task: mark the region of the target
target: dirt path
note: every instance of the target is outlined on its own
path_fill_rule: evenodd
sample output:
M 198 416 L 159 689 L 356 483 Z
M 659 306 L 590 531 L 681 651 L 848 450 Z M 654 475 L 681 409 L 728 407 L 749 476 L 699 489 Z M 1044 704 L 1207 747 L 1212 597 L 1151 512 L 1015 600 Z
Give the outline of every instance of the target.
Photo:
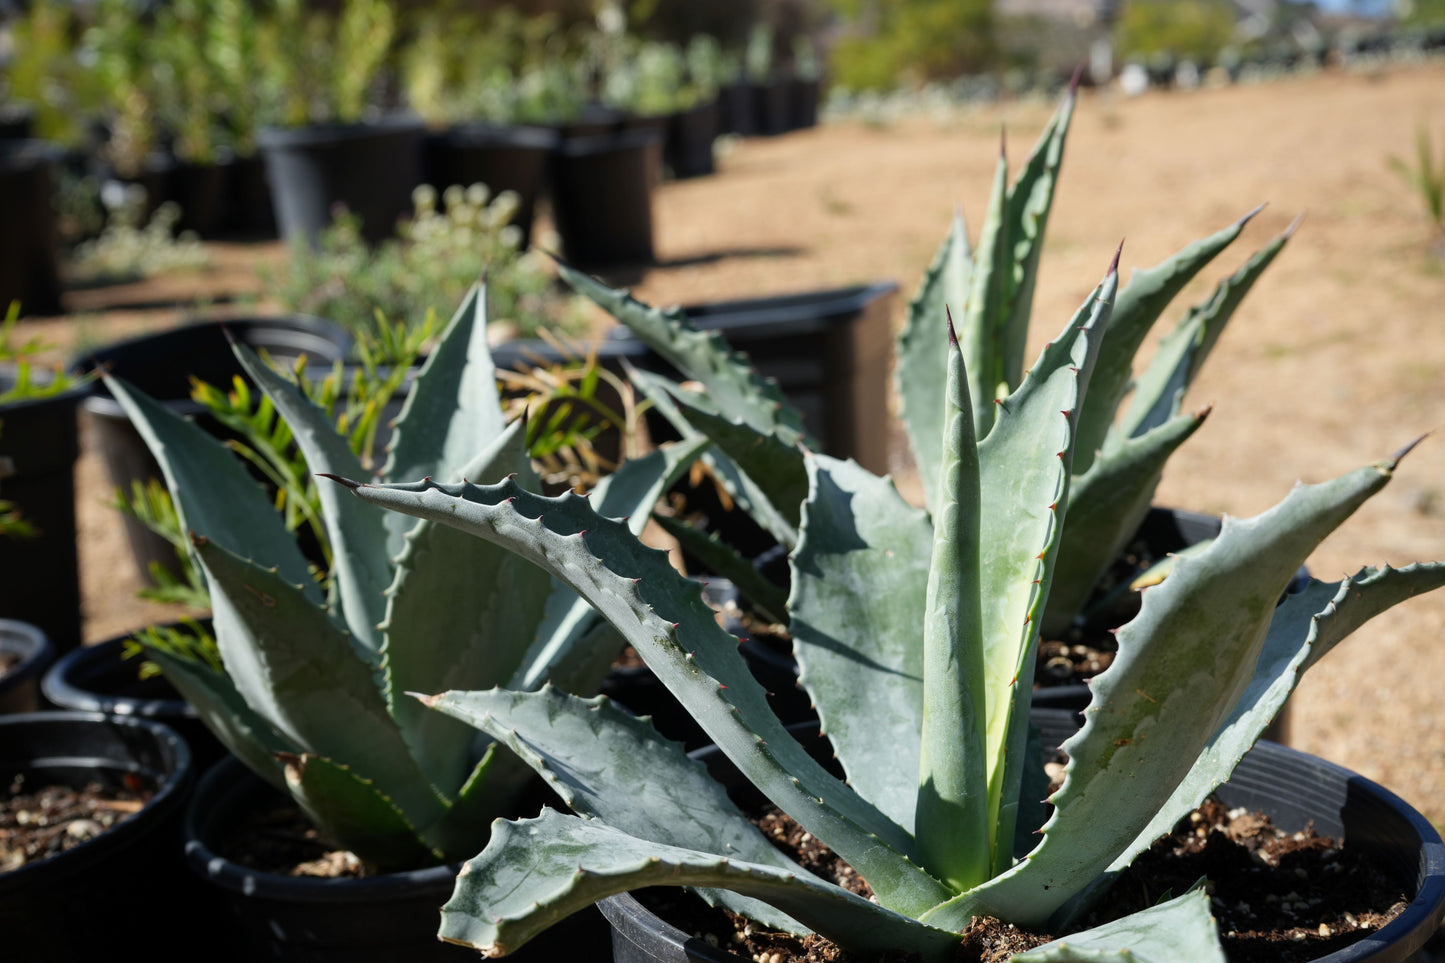
M 1053 334 L 1102 275 L 1120 238 L 1125 240 L 1123 265 L 1147 266 L 1267 201 L 1269 206 L 1191 294 L 1194 300 L 1302 211 L 1307 221 L 1236 316 L 1189 401 L 1215 407 L 1208 423 L 1172 461 L 1157 502 L 1203 511 L 1254 515 L 1282 497 L 1296 480 L 1319 481 L 1377 459 L 1445 421 L 1445 261 L 1428 255 L 1430 234 L 1419 201 L 1385 165 L 1389 154 L 1412 156 L 1417 123 L 1445 130 L 1445 65 L 1372 76 L 1328 75 L 1254 87 L 1124 99 L 1086 95 L 1078 109 L 1043 264 L 1033 335 L 1037 344 Z M 849 121 L 775 139 L 744 141 L 723 157 L 720 176 L 663 186 L 655 214 L 661 266 L 635 288 L 644 299 L 671 304 L 893 279 L 910 295 L 957 205 L 980 220 L 1002 123 L 1007 126 L 1011 159 L 1021 160 L 1052 105 L 1016 104 L 936 119 L 913 119 L 880 129 Z M 1360 631 L 1310 674 L 1295 699 L 1293 743 L 1382 781 L 1445 825 L 1445 718 L 1434 689 L 1445 676 L 1445 592 L 1405 604 Z M 1408 458 L 1391 486 L 1356 515 L 1308 563 L 1316 577 L 1335 579 L 1363 565 L 1445 558 L 1445 438 L 1433 438 Z M 98 639 L 134 627 L 159 611 L 137 606 L 117 523 L 95 495 L 107 487 L 93 453 L 81 463 L 87 638 Z M 104 317 L 92 303 L 73 329 L 93 341 L 155 320 L 153 312 Z M 231 288 L 248 289 L 247 276 L 222 272 Z M 277 256 L 274 247 L 227 257 Z

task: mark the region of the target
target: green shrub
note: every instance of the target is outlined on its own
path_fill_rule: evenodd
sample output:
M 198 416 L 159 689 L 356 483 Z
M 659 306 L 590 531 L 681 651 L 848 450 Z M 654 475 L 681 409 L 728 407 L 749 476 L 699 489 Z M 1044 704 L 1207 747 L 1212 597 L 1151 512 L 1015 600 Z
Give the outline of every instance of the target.
M 833 47 L 829 64 L 830 74 L 835 84 L 855 90 L 916 86 L 930 80 L 977 72 L 992 65 L 995 51 L 992 8 L 986 0 L 910 0 L 878 6 L 873 10 L 869 28 L 864 27 L 861 6 L 856 0 L 830 0 L 853 30 Z
M 468 289 L 484 274 L 488 275 L 492 325 L 506 325 L 521 336 L 532 336 L 542 324 L 576 331 L 586 326 L 577 300 L 555 294 L 547 260 L 538 254 L 520 251 L 522 236 L 511 220 L 517 210 L 517 195 L 504 191 L 493 198 L 485 185 L 451 186 L 441 193 L 426 184 L 414 192 L 415 216 L 398 228 L 398 236 L 370 249 L 362 237 L 358 218 L 344 212 L 321 235 L 314 250 L 303 241 L 293 244 L 282 272 L 262 272 L 272 295 L 287 309 L 325 317 L 358 333 L 372 331 L 377 313 L 409 325 L 420 324 L 430 311 L 441 311 L 463 299 Z
M 1168 53 L 1180 58 L 1212 62 L 1234 38 L 1235 18 L 1233 5 L 1226 0 L 1132 0 L 1124 6 L 1115 31 L 1118 53 L 1123 56 L 1148 56 Z

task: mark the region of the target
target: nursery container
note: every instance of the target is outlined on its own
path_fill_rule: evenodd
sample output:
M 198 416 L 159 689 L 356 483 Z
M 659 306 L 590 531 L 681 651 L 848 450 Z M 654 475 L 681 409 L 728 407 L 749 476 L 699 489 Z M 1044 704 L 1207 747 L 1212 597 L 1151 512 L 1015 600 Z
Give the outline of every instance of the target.
M 758 134 L 772 136 L 788 132 L 794 127 L 793 93 L 792 82 L 786 78 L 777 78 L 753 84 L 754 108 Z
M 817 125 L 821 88 L 821 82 L 816 78 L 794 77 L 790 82 L 791 111 L 790 125 L 792 129 L 807 129 Z
M 8 671 L 0 670 L 0 715 L 30 713 L 41 709 L 41 679 L 56 658 L 57 652 L 42 630 L 33 625 L 11 619 L 0 619 L 0 656 L 17 660 Z
M 185 857 L 192 871 L 220 896 L 231 929 L 218 922 L 218 928 L 236 949 L 237 961 L 279 960 L 312 963 L 381 963 L 477 960 L 475 951 L 437 940 L 441 906 L 451 895 L 459 865 L 445 865 L 360 879 L 295 877 L 252 870 L 220 854 L 247 816 L 278 804 L 290 804 L 290 799 L 249 771 L 240 761 L 230 756 L 212 767 L 202 778 L 186 816 Z M 549 963 L 554 960 L 607 960 L 608 934 L 606 923 L 591 907 L 509 958 L 526 963 Z
M 60 652 L 68 651 L 81 643 L 80 591 L 73 467 L 79 453 L 76 407 L 91 389 L 85 385 L 54 396 L 0 404 L 0 455 L 9 460 L 8 475 L 0 480 L 0 499 L 11 502 L 37 531 L 36 538 L 0 538 L 0 615 L 37 625 Z M 0 393 L 14 385 L 14 373 L 0 369 Z
M 719 132 L 747 136 L 755 135 L 759 128 L 753 85 L 742 79 L 720 87 L 718 96 L 719 114 Z
M 5 211 L 5 221 L 0 233 L 0 313 L 13 301 L 19 300 L 23 315 L 56 315 L 62 312 L 57 223 L 52 201 L 57 167 L 63 153 L 58 146 L 35 139 L 0 139 L 0 210 Z
M 258 153 L 235 158 L 230 171 L 230 200 L 225 234 L 258 239 L 275 239 L 278 235 L 271 189 L 268 180 L 264 158 Z
M 873 472 L 887 472 L 888 390 L 892 351 L 891 318 L 898 287 L 893 281 L 767 297 L 685 305 L 684 312 L 700 329 L 721 331 L 732 347 L 748 354 L 761 374 L 777 379 L 787 399 L 801 411 L 806 426 L 818 439 L 827 453 L 842 458 L 853 458 Z M 643 366 L 665 374 L 676 375 L 660 358 L 650 354 Z M 621 340 L 632 340 L 631 333 L 619 327 L 612 335 Z
M 639 129 L 592 137 L 564 138 L 555 153 L 553 171 L 553 214 L 567 260 L 581 268 L 644 264 L 654 260 L 652 212 L 652 174 L 660 166 L 661 133 L 654 129 Z
M 170 172 L 170 197 L 180 206 L 181 216 L 176 226 L 176 231 L 193 231 L 203 238 L 213 238 L 222 233 L 229 220 L 231 199 L 233 162 L 229 158 L 207 163 L 200 163 L 177 160 Z
M 1270 742 L 1261 742 L 1245 756 L 1229 780 L 1215 792 L 1227 806 L 1262 810 L 1284 831 L 1298 831 L 1312 824 L 1317 833 L 1342 839 L 1345 848 L 1368 857 L 1407 893 L 1408 906 L 1398 917 L 1378 931 L 1345 948 L 1318 957 L 1314 963 L 1426 963 L 1421 949 L 1445 919 L 1445 842 L 1426 818 L 1394 794 L 1357 774 L 1319 758 Z M 643 906 L 629 893 L 603 899 L 597 904 L 612 926 L 615 963 L 749 963 L 746 959 L 682 931 Z M 744 806 L 760 804 L 761 796 L 741 778 L 715 745 L 693 752 Z M 1070 713 L 1035 710 L 1035 718 L 1047 738 L 1057 741 L 1072 729 Z M 816 736 L 816 724 L 789 727 L 813 751 L 826 759 L 825 742 Z
M 713 144 L 719 132 L 719 106 L 714 100 L 699 104 L 689 109 L 676 112 L 669 117 L 664 152 L 664 160 L 673 177 L 681 179 L 712 174 L 715 170 Z
M 242 371 L 233 354 L 227 335 L 287 366 L 304 353 L 315 372 L 348 355 L 355 339 L 339 325 L 311 316 L 293 315 L 268 318 L 259 317 L 197 322 L 107 346 L 76 359 L 73 366 L 84 371 L 102 367 L 149 394 L 178 414 L 197 417 L 203 409 L 190 398 L 192 377 L 226 390 Z M 129 496 L 132 482 L 162 477 L 155 460 L 118 403 L 102 387 L 83 404 L 90 426 L 96 435 L 111 483 Z M 140 573 L 146 573 L 152 560 L 172 570 L 176 560 L 172 546 L 140 524 L 126 518 L 127 538 Z M 200 423 L 219 436 L 225 436 L 222 427 L 203 417 Z
M 159 721 L 181 736 L 189 748 L 198 772 L 202 772 L 228 752 L 201 720 L 199 713 L 176 690 L 163 675 L 140 679 L 140 668 L 145 659 L 144 655 L 125 657 L 125 644 L 132 636 L 127 634 L 73 650 L 50 667 L 40 681 L 40 689 L 49 702 L 63 709 L 97 712 Z M 184 629 L 183 623 L 169 623 L 171 628 Z M 201 624 L 209 629 L 209 618 Z
M 282 238 L 288 242 L 303 239 L 313 244 L 321 231 L 331 224 L 338 204 L 360 217 L 362 237 L 374 243 L 395 235 L 397 221 L 413 212 L 412 192 L 423 180 L 424 125 L 417 118 L 397 116 L 369 123 L 314 125 L 290 128 L 262 128 L 257 139 L 266 164 L 276 220 Z
M 425 180 L 440 191 L 451 185 L 485 184 L 495 195 L 505 190 L 515 191 L 519 198 L 519 209 L 512 222 L 521 232 L 523 249 L 529 243 L 536 202 L 543 189 L 549 160 L 561 138 L 556 130 L 545 127 L 464 124 L 427 135 Z
M 187 959 L 210 936 L 209 911 L 196 887 L 187 883 L 179 829 L 193 782 L 193 765 L 184 740 L 163 725 L 149 720 L 75 712 L 47 712 L 0 717 L 0 778 L 7 787 L 17 774 L 25 773 L 27 788 L 58 784 L 80 788 L 92 780 L 114 788 L 148 787 L 155 793 L 140 811 L 99 835 L 64 852 L 0 875 L 0 923 L 6 958 L 29 963 L 63 963 L 110 958 L 134 952 L 156 960 Z

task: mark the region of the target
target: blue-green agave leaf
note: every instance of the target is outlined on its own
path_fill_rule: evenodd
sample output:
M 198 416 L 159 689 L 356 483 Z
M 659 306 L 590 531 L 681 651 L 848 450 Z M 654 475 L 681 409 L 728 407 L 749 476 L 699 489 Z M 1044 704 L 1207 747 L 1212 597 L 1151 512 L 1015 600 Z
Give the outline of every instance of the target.
M 1126 546 L 1146 516 L 1168 459 L 1204 422 L 1210 409 L 1181 415 L 1139 437 L 1110 442 L 1087 472 L 1074 474 L 1070 486 L 1067 520 L 1041 627 L 1044 638 L 1061 639 L 1085 605 L 1095 585 Z
M 1115 860 L 1111 870 L 1122 871 L 1134 857 L 1166 833 L 1225 780 L 1279 712 L 1304 671 L 1363 624 L 1394 605 L 1445 584 L 1445 563 L 1422 563 L 1401 568 L 1365 568 L 1352 577 L 1331 584 L 1312 581 L 1303 591 L 1287 596 L 1274 613 L 1253 677 L 1241 698 L 1200 755 L 1184 781 L 1129 848 Z
M 994 761 L 989 775 L 992 806 L 994 873 L 1001 872 L 1011 862 L 1019 780 L 1016 772 L 1026 756 L 1031 685 L 1043 603 L 1049 593 L 1062 532 L 1062 514 L 1067 505 L 1076 421 L 1117 289 L 1117 254 L 1107 273 L 1055 341 L 1048 344 L 1017 390 L 997 404 L 999 414 L 991 432 L 978 446 L 980 472 L 979 595 L 982 604 L 983 688 L 988 694 L 987 757 Z
M 1014 955 L 1012 959 L 1021 963 L 1224 963 L 1226 958 L 1218 937 L 1217 926 L 1210 909 L 1210 898 L 1204 887 L 1196 887 L 1184 895 L 1092 929 L 1069 935 L 1041 947 Z
M 493 486 L 439 486 L 434 483 L 380 486 L 352 483 L 357 496 L 395 510 L 444 521 L 479 537 L 500 542 L 566 581 L 612 622 L 715 743 L 764 794 L 847 861 L 871 883 L 880 901 L 902 912 L 921 912 L 946 897 L 947 890 L 906 858 L 914 845 L 909 835 L 813 760 L 772 713 L 763 691 L 740 656 L 735 639 L 720 628 L 701 595 L 701 587 L 673 570 L 662 551 L 645 548 L 623 524 L 598 517 L 580 497 L 569 495 L 554 499 L 533 495 L 508 482 Z
M 922 728 L 915 829 L 925 866 L 959 892 L 978 884 L 991 876 L 991 808 L 988 788 L 990 761 L 986 755 L 988 698 L 982 632 L 981 559 L 980 530 L 980 465 L 962 355 L 950 324 L 947 342 L 948 368 L 945 427 L 940 439 L 942 451 L 923 624 Z M 1012 832 L 1006 842 L 1012 853 Z
M 1065 144 L 1077 96 L 1077 84 L 1071 84 L 1060 105 L 1026 160 L 1007 196 L 1007 242 L 1011 252 L 1012 266 L 1006 280 L 1002 307 L 1005 319 L 1002 324 L 1002 366 L 1011 392 L 1022 380 L 1028 330 L 1046 228 L 1062 164 Z
M 228 675 L 248 705 L 302 752 L 345 761 L 360 777 L 370 780 L 418 825 L 427 826 L 441 815 L 446 806 L 419 769 L 388 711 L 372 669 L 357 653 L 346 633 L 320 608 L 279 575 L 202 538 L 196 538 L 196 549 L 211 586 L 216 638 Z
M 584 599 L 558 579 L 553 578 L 545 615 L 531 647 L 507 687 L 531 692 L 550 679 L 573 693 L 595 692 L 623 643 L 620 639 L 610 654 L 599 660 L 590 645 L 582 644 L 590 636 L 595 642 L 609 636 L 597 631 L 602 619 Z M 640 537 L 656 502 L 673 486 L 710 442 L 698 437 L 663 445 L 644 457 L 628 460 L 613 474 L 603 477 L 587 496 L 595 512 L 604 517 L 624 520 L 630 531 Z
M 1114 421 L 1119 405 L 1131 384 L 1134 360 L 1148 333 L 1166 308 L 1185 286 L 1241 233 L 1245 225 L 1261 210 L 1262 205 L 1221 231 L 1195 242 L 1153 267 L 1134 271 L 1118 296 L 1080 420 L 1079 440 L 1075 457 L 1075 474 L 1088 472 Z
M 1117 632 L 1119 652 L 1111 667 L 1093 679 L 1094 698 L 1081 731 L 1064 744 L 1070 759 L 1062 788 L 1051 798 L 1055 808 L 1039 846 L 1018 866 L 955 901 L 957 911 L 977 912 L 980 905 L 1021 925 L 1040 925 L 1073 896 L 1083 891 L 1131 845 L 1175 792 L 1249 689 L 1279 598 L 1299 566 L 1322 539 L 1387 482 L 1398 458 L 1361 468 L 1324 484 L 1297 487 L 1285 500 L 1260 516 L 1245 520 L 1226 518 L 1221 534 L 1199 555 L 1177 559 L 1168 579 L 1144 592 L 1140 614 Z
M 422 841 L 416 828 L 394 804 L 377 790 L 373 782 L 359 777 L 348 766 L 311 754 L 281 756 L 288 790 L 303 811 L 327 838 L 358 854 L 382 871 L 408 870 L 442 861 L 443 856 Z
M 496 383 L 495 367 L 487 340 L 486 286 L 474 285 L 443 332 L 435 350 L 429 355 L 407 396 L 396 421 L 388 458 L 380 477 L 392 481 L 431 477 L 447 481 L 460 481 L 460 471 L 503 432 L 505 420 Z M 390 535 L 390 557 L 401 551 L 401 538 L 411 523 L 391 513 L 385 517 Z
M 537 819 L 495 823 L 487 849 L 464 865 L 452 898 L 442 907 L 441 939 L 482 949 L 491 957 L 515 951 L 548 926 L 606 896 L 653 885 L 688 886 L 727 889 L 767 902 L 841 944 L 865 953 L 908 947 L 926 961 L 944 961 L 956 948 L 959 935 L 927 926 L 832 885 L 782 869 L 643 840 L 599 823 L 546 810 Z
M 917 799 L 922 703 L 923 657 L 921 637 L 933 528 L 926 513 L 905 501 L 889 479 L 878 477 L 854 463 L 820 455 L 808 458 L 812 489 L 804 511 L 803 537 L 791 558 L 790 627 L 802 685 L 809 694 L 851 785 L 894 821 L 912 833 Z
M 242 556 L 259 559 L 278 568 L 281 577 L 292 584 L 301 585 L 304 595 L 318 605 L 324 603 L 307 562 L 271 501 L 240 460 L 207 433 L 117 377 L 105 376 L 104 380 L 161 467 L 183 528 L 213 541 Z
M 1193 307 L 1173 330 L 1163 339 L 1136 387 L 1124 417 L 1116 429 L 1123 437 L 1135 437 L 1177 415 L 1185 392 L 1194 379 L 1237 308 L 1254 284 L 1292 236 L 1299 223 L 1299 219 L 1252 256 L 1243 267 L 1220 283 L 1207 301 Z
M 1005 304 L 1013 269 L 1007 190 L 1008 163 L 1001 146 L 986 218 L 976 250 L 969 297 L 958 335 L 968 379 L 968 394 L 973 404 L 976 438 L 983 440 L 993 427 L 997 413 L 992 402 L 1009 394 L 1016 374 L 1005 369 L 1006 346 L 1015 339 L 1005 328 L 1009 320 Z
M 559 261 L 559 276 L 579 293 L 594 301 L 682 374 L 685 380 L 697 381 L 722 415 L 743 422 L 762 434 L 776 435 L 786 444 L 804 443 L 817 450 L 817 444 L 809 439 L 799 412 L 786 398 L 774 380 L 758 373 L 746 356 L 733 350 L 719 331 L 701 331 L 680 308 L 658 309 L 634 299 L 627 290 L 613 289 Z
M 486 687 L 503 683 L 519 670 L 543 617 L 552 579 L 513 552 L 428 520 L 410 528 L 396 563 L 384 624 L 385 689 L 388 708 L 428 779 L 448 798 L 456 794 L 475 762 L 468 749 L 474 734 L 470 728 L 437 713 L 427 712 L 403 692 Z M 515 474 L 525 486 L 536 487 L 527 451 L 525 421 L 518 418 L 466 467 L 465 475 L 480 483 L 493 483 Z M 352 499 L 340 485 L 329 485 L 351 501 L 378 514 L 388 514 Z
M 286 789 L 282 767 L 276 759 L 277 753 L 296 752 L 294 744 L 280 736 L 265 719 L 251 709 L 225 674 L 216 672 L 206 666 L 154 648 L 147 648 L 146 655 L 160 666 L 166 678 L 197 713 L 201 720 L 223 745 L 240 759 L 253 771 L 279 789 Z
M 354 640 L 375 654 L 381 647 L 380 623 L 385 612 L 386 590 L 392 580 L 384 515 L 347 497 L 345 492 L 332 485 L 318 486 L 323 518 L 333 552 L 332 574 L 341 615 Z M 363 478 L 365 471 L 346 440 L 338 434 L 330 418 L 291 382 L 274 371 L 243 344 L 236 343 L 232 349 L 247 374 L 265 392 L 291 430 L 311 472 Z
M 638 838 L 785 869 L 801 876 L 810 876 L 766 840 L 701 763 L 689 758 L 679 745 L 663 738 L 649 723 L 615 707 L 604 697 L 583 700 L 548 685 L 534 694 L 492 689 L 486 692 L 450 692 L 422 699 L 427 705 L 472 725 L 498 740 L 540 775 L 573 811 Z M 764 904 L 723 892 L 704 895 L 767 926 L 802 933 L 806 929 Z
M 918 293 L 908 305 L 907 320 L 897 339 L 894 378 L 900 402 L 900 415 L 909 440 L 930 511 L 934 509 L 939 465 L 938 439 L 942 436 L 946 366 L 941 363 L 940 345 L 947 343 L 950 312 L 956 309 L 962 319 L 968 301 L 973 264 L 965 223 L 961 212 L 955 215 L 944 241 L 923 278 Z

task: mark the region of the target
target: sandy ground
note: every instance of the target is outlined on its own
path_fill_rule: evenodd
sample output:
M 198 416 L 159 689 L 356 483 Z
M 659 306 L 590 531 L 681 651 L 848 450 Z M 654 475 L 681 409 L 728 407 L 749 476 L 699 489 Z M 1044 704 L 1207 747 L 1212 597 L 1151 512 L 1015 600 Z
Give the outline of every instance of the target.
M 1298 214 L 1307 221 L 1240 310 L 1188 401 L 1215 406 L 1208 423 L 1172 460 L 1156 502 L 1213 513 L 1254 514 L 1274 503 L 1298 480 L 1318 482 L 1384 456 L 1445 420 L 1445 260 L 1431 253 L 1432 236 L 1419 199 L 1385 165 L 1390 153 L 1412 157 L 1417 124 L 1445 125 L 1445 65 L 1370 75 L 1324 75 L 1247 88 L 1150 95 L 1131 100 L 1086 93 L 1077 112 L 1045 253 L 1032 333 L 1036 348 L 1059 328 L 1102 275 L 1122 238 L 1124 266 L 1147 266 L 1267 201 L 1244 235 L 1170 313 L 1173 318 Z M 894 279 L 909 297 L 958 205 L 979 222 L 1002 127 L 1007 129 L 1011 159 L 1022 160 L 1052 105 L 1020 103 L 879 127 L 844 121 L 770 140 L 745 140 L 726 151 L 716 177 L 663 185 L 656 200 L 655 227 L 660 261 L 635 287 L 640 297 L 662 303 L 741 297 Z M 1292 743 L 1382 781 L 1445 826 L 1445 714 L 1435 693 L 1445 675 L 1445 592 L 1406 603 L 1362 629 L 1313 671 L 1295 696 Z M 1445 558 L 1445 437 L 1429 438 L 1402 466 L 1392 484 L 1353 518 L 1308 561 L 1315 576 L 1333 580 L 1364 565 Z M 172 613 L 134 601 L 135 581 L 114 514 L 102 506 L 108 485 L 93 450 L 79 466 L 87 639 L 98 640 Z M 63 343 L 98 342 L 180 319 L 185 309 L 107 310 L 107 306 L 142 293 L 111 290 L 75 298 L 70 319 L 25 325 Z M 275 245 L 218 247 L 218 268 L 200 280 L 180 280 L 160 297 L 181 296 L 198 283 L 214 297 L 260 291 L 250 265 L 282 254 Z M 894 467 L 906 486 L 911 469 L 902 459 Z

